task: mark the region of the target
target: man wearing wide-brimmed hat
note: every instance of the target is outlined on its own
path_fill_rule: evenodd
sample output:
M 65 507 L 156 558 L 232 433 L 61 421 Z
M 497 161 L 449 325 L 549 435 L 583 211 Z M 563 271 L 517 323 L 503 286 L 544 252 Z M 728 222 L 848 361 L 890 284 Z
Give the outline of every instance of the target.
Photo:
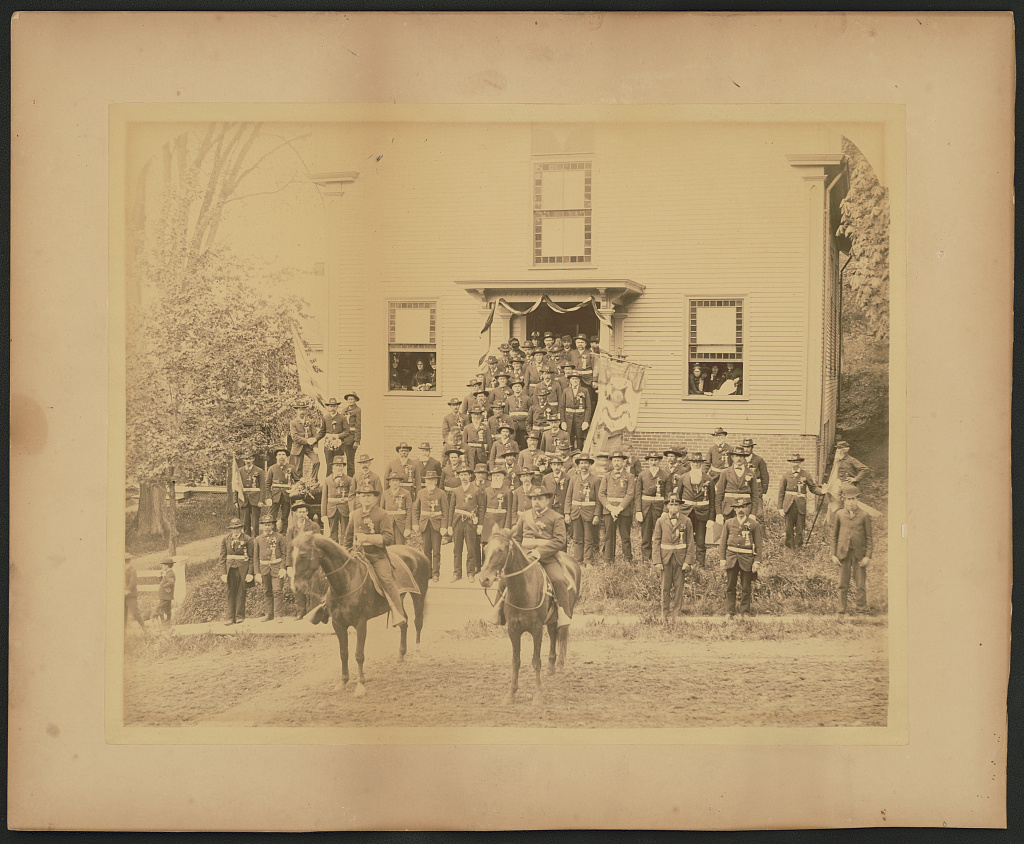
M 779 485 L 778 503 L 779 509 L 784 513 L 786 526 L 786 547 L 798 549 L 803 547 L 803 538 L 807 504 L 806 496 L 808 491 L 815 493 L 819 490 L 810 476 L 802 467 L 804 459 L 800 454 L 793 454 L 787 459 L 791 470 L 783 475 Z
M 692 569 L 695 561 L 695 547 L 692 522 L 680 511 L 681 499 L 677 492 L 671 492 L 668 497 L 665 511 L 659 518 L 655 526 L 653 538 L 653 562 L 655 570 L 662 575 L 662 620 L 669 625 L 673 622 L 681 609 L 686 573 Z
M 711 516 L 711 508 L 709 498 L 714 498 L 714 483 L 704 464 L 704 453 L 694 450 L 689 455 L 690 469 L 681 476 L 678 491 L 680 495 L 680 511 L 689 517 L 694 529 L 694 539 L 696 547 L 696 563 L 703 566 L 706 560 L 706 534 L 708 521 Z
M 225 616 L 225 625 L 231 625 L 245 621 L 245 608 L 246 584 L 254 581 L 252 562 L 254 558 L 253 539 L 244 533 L 241 519 L 234 518 L 228 523 L 229 532 L 222 540 L 219 559 L 224 572 L 221 576 L 221 581 L 227 585 L 227 608 Z
M 350 499 L 353 493 L 354 481 L 346 472 L 346 458 L 342 452 L 334 456 L 333 472 L 326 478 L 322 488 L 321 501 L 321 516 L 325 535 L 335 541 L 340 543 L 346 529 L 350 510 Z
M 768 492 L 770 477 L 766 462 L 761 456 L 754 453 L 755 443 L 752 438 L 744 438 L 742 447 L 746 453 L 746 464 L 754 476 L 753 490 L 754 494 L 753 501 L 753 514 L 760 519 L 763 514 L 763 496 Z
M 735 515 L 725 522 L 719 543 L 720 559 L 720 568 L 728 572 L 726 593 L 728 614 L 731 619 L 737 612 L 737 582 L 740 590 L 738 611 L 742 617 L 751 613 L 751 596 L 753 576 L 759 569 L 762 556 L 763 532 L 761 524 L 750 514 L 751 504 L 749 496 L 737 496 L 734 502 Z
M 266 477 L 265 472 L 254 464 L 254 455 L 247 450 L 242 456 L 243 465 L 239 470 L 239 476 L 242 483 L 242 489 L 235 492 L 242 495 L 240 513 L 245 533 L 251 536 L 257 532 L 260 519 L 262 502 L 266 495 Z
M 296 412 L 289 424 L 290 455 L 293 467 L 298 477 L 303 477 L 304 458 L 308 456 L 312 459 L 311 477 L 315 482 L 318 478 L 320 463 L 319 457 L 315 447 L 324 434 L 324 423 L 319 417 L 315 417 L 308 411 L 308 402 L 301 399 L 293 403 Z
M 619 537 L 624 560 L 632 562 L 631 530 L 635 503 L 637 493 L 636 480 L 625 468 L 628 457 L 623 451 L 616 451 L 610 455 L 611 469 L 601 480 L 599 490 L 599 500 L 602 506 L 605 531 L 605 541 L 603 553 L 605 563 L 614 563 L 617 536 Z
M 379 496 L 374 486 L 359 483 L 357 490 L 358 507 L 352 510 L 348 529 L 343 540 L 344 548 L 363 553 L 374 569 L 387 598 L 393 617 L 393 627 L 407 622 L 398 588 L 395 582 L 387 550 L 394 542 L 394 519 L 378 505 Z
M 331 396 L 325 404 L 325 411 L 323 415 L 324 429 L 324 455 L 329 476 L 333 471 L 335 455 L 345 454 L 345 444 L 348 427 L 345 414 L 339 411 L 340 402 Z
M 466 571 L 471 581 L 480 567 L 478 537 L 481 531 L 485 504 L 485 497 L 473 482 L 473 470 L 467 464 L 461 464 L 458 473 L 460 484 L 452 492 L 447 528 L 447 532 L 452 538 L 454 545 L 454 568 L 452 582 L 461 580 L 463 575 L 462 560 L 464 546 L 466 551 Z
M 635 520 L 641 524 L 641 548 L 643 561 L 650 563 L 653 558 L 652 542 L 654 527 L 664 510 L 665 499 L 670 489 L 669 475 L 660 466 L 662 455 L 656 451 L 650 451 L 645 458 L 645 467 L 639 474 L 637 481 Z
M 358 405 L 359 397 L 354 391 L 345 394 L 344 399 L 348 403 L 343 412 L 345 416 L 347 431 L 344 437 L 344 446 L 346 454 L 346 469 L 351 478 L 354 474 L 356 463 L 356 455 L 361 442 L 361 409 Z
M 715 485 L 719 476 L 731 463 L 730 456 L 734 450 L 726 440 L 727 432 L 719 426 L 711 434 L 713 444 L 707 451 L 705 455 L 705 466 Z M 716 504 L 716 493 L 710 495 L 711 519 L 715 519 L 717 515 Z
M 590 392 L 583 387 L 580 374 L 577 370 L 571 370 L 568 379 L 568 390 L 563 393 L 562 402 L 562 428 L 569 436 L 570 445 L 582 449 L 591 420 L 592 408 Z
M 441 428 L 441 433 L 442 441 L 446 446 L 456 443 L 455 433 L 459 435 L 458 439 L 461 441 L 462 432 L 467 423 L 467 419 L 460 410 L 461 400 L 456 397 L 451 397 L 447 403 L 451 411 L 443 417 Z
M 309 517 L 309 508 L 306 502 L 300 498 L 294 500 L 291 507 L 292 517 L 286 535 L 286 564 L 290 563 L 291 549 L 297 536 L 302 533 L 313 533 L 320 532 L 320 525 Z M 307 613 L 308 596 L 302 592 L 295 592 L 296 618 L 301 618 Z M 290 578 L 294 573 L 293 568 L 289 565 L 287 569 Z
M 440 553 L 442 541 L 442 532 L 448 520 L 448 495 L 437 487 L 440 477 L 438 472 L 432 468 L 425 471 L 423 477 L 423 485 L 413 506 L 412 523 L 418 527 L 421 537 L 423 552 L 431 563 L 431 572 L 433 581 L 438 582 L 440 573 Z
M 401 486 L 408 491 L 411 501 L 418 493 L 421 482 L 422 465 L 416 460 L 409 457 L 413 449 L 408 443 L 403 441 L 395 449 L 398 457 L 391 462 L 386 469 L 385 474 L 393 472 L 399 476 Z
M 381 507 L 392 517 L 394 525 L 394 545 L 400 545 L 407 544 L 407 540 L 411 535 L 411 526 L 409 519 L 413 503 L 409 490 L 401 485 L 402 477 L 393 469 L 389 469 L 386 475 L 387 487 L 382 494 Z
M 283 446 L 279 445 L 273 449 L 275 461 L 267 471 L 265 484 L 266 494 L 265 507 L 270 508 L 270 514 L 274 517 L 279 532 L 286 533 L 289 517 L 290 500 L 289 491 L 299 478 L 291 464 L 287 462 L 288 450 Z
M 269 514 L 260 518 L 260 532 L 254 541 L 254 570 L 256 582 L 262 584 L 264 594 L 265 614 L 261 621 L 267 622 L 275 619 L 280 622 L 284 621 L 283 600 L 283 580 L 287 574 L 286 545 L 286 538 L 275 530 L 273 518 Z M 343 471 L 343 464 L 339 464 L 339 471 Z
M 850 455 L 850 445 L 846 440 L 841 440 L 836 443 L 835 462 L 840 483 L 852 484 L 856 486 L 864 476 L 868 473 L 869 469 L 866 465 Z
M 839 616 L 847 612 L 847 599 L 851 576 L 854 580 L 856 610 L 862 613 L 867 612 L 866 585 L 867 568 L 871 561 L 873 550 L 873 541 L 871 516 L 858 506 L 859 491 L 854 484 L 844 484 L 841 489 L 844 502 L 843 508 L 836 514 L 832 530 L 831 541 L 832 562 L 840 566 L 839 595 L 840 601 Z
M 364 451 L 356 460 L 358 470 L 354 480 L 355 485 L 369 486 L 376 490 L 379 504 L 383 491 L 383 485 L 379 476 L 371 470 L 373 458 Z M 350 508 L 350 513 L 355 507 L 356 501 L 352 501 Z
M 483 420 L 484 410 L 479 406 L 475 406 L 470 409 L 469 417 L 470 421 L 463 429 L 463 445 L 467 463 L 474 466 L 480 462 L 488 462 L 491 444 L 491 437 L 487 427 Z
M 573 558 L 583 565 L 592 565 L 597 562 L 598 526 L 601 514 L 601 506 L 599 500 L 599 481 L 591 472 L 594 457 L 585 453 L 579 453 L 574 459 L 576 470 L 571 475 L 566 494 L 564 508 L 566 525 L 571 525 L 574 544 Z
M 746 451 L 740 447 L 732 451 L 731 456 L 732 461 L 731 466 L 723 470 L 717 481 L 716 488 L 716 520 L 718 524 L 722 524 L 732 515 L 737 497 L 744 496 L 753 502 L 755 478 L 746 463 Z

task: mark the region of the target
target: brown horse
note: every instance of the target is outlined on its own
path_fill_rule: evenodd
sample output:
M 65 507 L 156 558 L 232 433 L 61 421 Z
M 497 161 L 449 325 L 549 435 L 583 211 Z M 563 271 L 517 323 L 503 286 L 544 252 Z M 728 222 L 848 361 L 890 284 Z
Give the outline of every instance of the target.
M 362 561 L 336 542 L 317 533 L 300 533 L 294 541 L 291 556 L 293 589 L 309 594 L 314 573 L 318 568 L 323 570 L 330 587 L 327 596 L 327 607 L 340 647 L 343 685 L 349 683 L 348 654 L 348 627 L 354 627 L 357 635 L 355 657 L 357 665 L 357 681 L 355 696 L 365 695 L 363 664 L 368 619 L 383 615 L 389 611 L 388 601 L 377 592 Z M 421 593 L 412 593 L 417 644 L 420 643 L 424 614 L 424 604 L 431 573 L 429 561 L 425 555 L 408 545 L 389 546 L 388 553 L 393 561 L 400 559 L 408 566 Z M 407 650 L 408 623 L 403 623 L 400 627 L 399 661 L 403 660 Z
M 512 645 L 512 673 L 510 689 L 505 699 L 506 704 L 513 704 L 518 687 L 518 679 L 521 661 L 521 638 L 524 632 L 529 632 L 533 638 L 534 652 L 532 663 L 535 674 L 534 704 L 541 704 L 543 700 L 540 672 L 543 628 L 547 628 L 550 642 L 549 671 L 564 667 L 567 652 L 568 626 L 557 627 L 557 616 L 554 599 L 547 594 L 546 579 L 540 562 L 528 560 L 520 544 L 513 539 L 509 530 L 495 530 L 486 547 L 483 567 L 478 575 L 478 582 L 486 589 L 499 580 L 505 585 L 504 609 L 508 632 Z M 574 581 L 578 595 L 581 574 L 579 565 L 564 553 L 559 555 L 568 575 Z

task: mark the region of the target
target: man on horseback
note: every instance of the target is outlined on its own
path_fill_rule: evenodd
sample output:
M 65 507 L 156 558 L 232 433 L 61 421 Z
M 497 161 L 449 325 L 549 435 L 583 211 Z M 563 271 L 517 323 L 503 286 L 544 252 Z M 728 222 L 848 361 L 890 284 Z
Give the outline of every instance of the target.
M 577 598 L 575 586 L 566 575 L 558 555 L 566 550 L 567 538 L 564 521 L 557 512 L 550 507 L 552 492 L 542 486 L 535 486 L 530 490 L 531 510 L 525 512 L 518 520 L 512 532 L 512 538 L 520 543 L 529 561 L 538 561 L 543 567 L 552 585 L 557 606 L 557 627 L 570 625 L 572 609 Z M 502 598 L 505 591 L 502 585 L 498 593 L 496 624 L 505 624 Z
M 378 505 L 378 492 L 372 485 L 366 484 L 358 486 L 357 493 L 359 509 L 352 511 L 343 544 L 346 549 L 361 551 L 374 568 L 391 608 L 394 619 L 393 626 L 399 626 L 408 622 L 402 607 L 402 602 L 392 571 L 387 548 L 395 542 L 393 518 Z

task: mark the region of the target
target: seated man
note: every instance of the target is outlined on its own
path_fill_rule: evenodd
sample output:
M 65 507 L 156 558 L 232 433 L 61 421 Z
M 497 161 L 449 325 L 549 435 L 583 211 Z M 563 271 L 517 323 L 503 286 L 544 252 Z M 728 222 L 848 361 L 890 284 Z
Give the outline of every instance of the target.
M 558 627 L 569 626 L 572 612 L 577 597 L 576 586 L 567 575 L 558 556 L 566 549 L 567 537 L 563 519 L 550 506 L 552 492 L 542 486 L 533 486 L 530 492 L 531 510 L 525 512 L 518 520 L 512 532 L 512 537 L 522 545 L 528 560 L 540 562 L 551 581 L 557 605 Z M 505 624 L 502 599 L 504 589 L 499 589 L 498 612 L 496 620 L 498 624 Z
M 371 485 L 361 485 L 357 491 L 359 508 L 352 512 L 343 544 L 349 550 L 361 550 L 374 568 L 389 603 L 394 618 L 393 627 L 408 623 L 402 607 L 402 601 L 392 571 L 392 565 L 386 549 L 395 541 L 393 518 L 378 505 L 378 493 Z

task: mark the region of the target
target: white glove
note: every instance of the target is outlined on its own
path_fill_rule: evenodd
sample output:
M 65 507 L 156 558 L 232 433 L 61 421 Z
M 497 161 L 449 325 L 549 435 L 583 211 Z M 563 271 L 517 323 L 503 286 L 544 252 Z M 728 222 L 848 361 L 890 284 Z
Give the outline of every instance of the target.
M 760 564 L 759 563 L 755 561 L 752 566 L 752 571 L 754 572 L 758 572 L 760 568 Z
M 720 570 L 726 570 L 728 567 L 727 561 L 724 559 L 720 561 L 719 566 Z
M 253 582 L 254 577 L 252 574 L 248 574 L 247 576 L 246 574 L 245 581 L 248 583 Z
M 262 583 L 263 578 L 261 574 L 257 573 L 255 576 L 255 579 L 257 583 Z
M 871 559 L 870 557 L 866 557 L 861 560 L 859 565 L 862 567 L 866 567 L 871 563 Z
M 637 511 L 635 515 L 635 521 L 639 523 L 643 523 L 643 514 L 641 511 Z
M 718 514 L 715 519 L 716 523 L 720 525 L 724 524 L 724 519 L 723 515 L 719 514 Z
M 589 428 L 589 422 L 583 422 L 581 428 L 584 432 L 585 431 Z
M 222 583 L 227 583 L 227 574 L 223 574 L 220 579 Z
M 293 577 L 294 571 L 293 567 L 287 567 L 287 573 L 289 577 Z

